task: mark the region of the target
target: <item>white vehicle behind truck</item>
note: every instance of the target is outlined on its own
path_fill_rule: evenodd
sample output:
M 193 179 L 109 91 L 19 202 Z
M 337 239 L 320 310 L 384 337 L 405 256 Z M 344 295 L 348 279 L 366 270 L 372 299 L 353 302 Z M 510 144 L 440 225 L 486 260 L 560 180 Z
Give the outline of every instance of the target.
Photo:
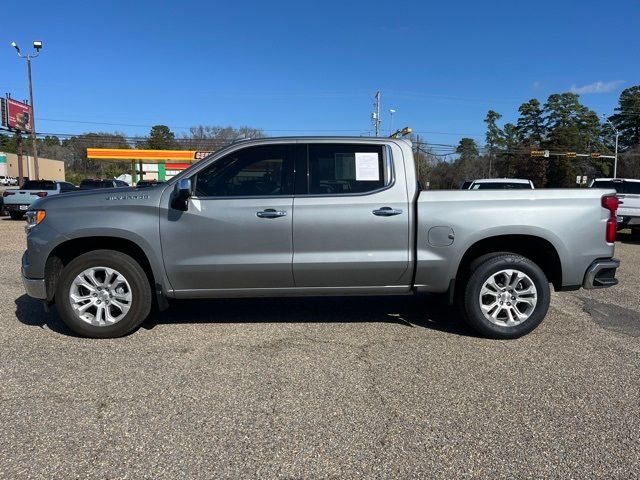
M 21 188 L 15 189 L 8 189 L 3 192 L 4 208 L 15 221 L 23 218 L 30 206 L 36 199 L 76 190 L 76 187 L 72 184 L 67 182 L 44 180 L 28 180 Z
M 617 212 L 618 229 L 630 228 L 636 231 L 640 231 L 640 180 L 636 179 L 606 178 L 596 178 L 591 182 L 590 187 L 595 188 L 615 189 L 620 203 Z

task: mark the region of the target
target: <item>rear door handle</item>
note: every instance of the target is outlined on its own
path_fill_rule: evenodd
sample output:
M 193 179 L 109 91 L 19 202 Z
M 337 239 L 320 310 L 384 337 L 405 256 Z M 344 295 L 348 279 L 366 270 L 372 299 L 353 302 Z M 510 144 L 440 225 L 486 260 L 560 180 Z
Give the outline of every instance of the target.
M 287 212 L 282 210 L 268 209 L 264 209 L 266 210 L 256 212 L 257 217 L 262 218 L 273 218 L 282 217 L 287 215 Z
M 389 207 L 383 207 L 381 208 L 373 211 L 372 213 L 377 216 L 386 216 L 384 217 L 398 215 L 403 213 L 403 209 L 393 209 Z

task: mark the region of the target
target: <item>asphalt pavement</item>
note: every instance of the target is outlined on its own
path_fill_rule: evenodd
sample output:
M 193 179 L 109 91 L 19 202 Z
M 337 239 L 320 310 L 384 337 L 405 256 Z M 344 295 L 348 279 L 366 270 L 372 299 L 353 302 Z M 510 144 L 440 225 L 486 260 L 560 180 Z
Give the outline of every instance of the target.
M 54 311 L 45 313 L 40 303 L 25 297 L 20 280 L 20 257 L 25 246 L 23 222 L 0 219 L 0 478 L 327 478 L 638 478 L 640 474 L 640 241 L 624 235 L 615 252 L 622 262 L 619 287 L 606 290 L 554 293 L 548 317 L 535 332 L 513 342 L 479 339 L 461 323 L 455 310 L 430 297 L 256 299 L 173 302 L 168 312 L 153 315 L 136 333 L 116 340 L 88 340 L 71 335 Z

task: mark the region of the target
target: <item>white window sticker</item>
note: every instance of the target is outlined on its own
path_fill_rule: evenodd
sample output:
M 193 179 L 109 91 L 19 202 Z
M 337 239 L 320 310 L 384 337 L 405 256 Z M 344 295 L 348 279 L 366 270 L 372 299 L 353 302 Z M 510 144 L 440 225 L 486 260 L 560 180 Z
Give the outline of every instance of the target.
M 356 181 L 376 181 L 380 180 L 378 162 L 378 152 L 355 152 L 356 174 Z

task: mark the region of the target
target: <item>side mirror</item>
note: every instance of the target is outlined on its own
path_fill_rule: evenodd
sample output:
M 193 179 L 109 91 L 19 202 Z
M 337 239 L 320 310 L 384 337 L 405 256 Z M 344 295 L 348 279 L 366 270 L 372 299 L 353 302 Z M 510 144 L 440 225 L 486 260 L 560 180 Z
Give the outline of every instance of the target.
M 174 197 L 172 203 L 172 207 L 179 210 L 186 211 L 188 210 L 188 201 L 192 194 L 192 184 L 190 179 L 181 179 L 176 186 Z

